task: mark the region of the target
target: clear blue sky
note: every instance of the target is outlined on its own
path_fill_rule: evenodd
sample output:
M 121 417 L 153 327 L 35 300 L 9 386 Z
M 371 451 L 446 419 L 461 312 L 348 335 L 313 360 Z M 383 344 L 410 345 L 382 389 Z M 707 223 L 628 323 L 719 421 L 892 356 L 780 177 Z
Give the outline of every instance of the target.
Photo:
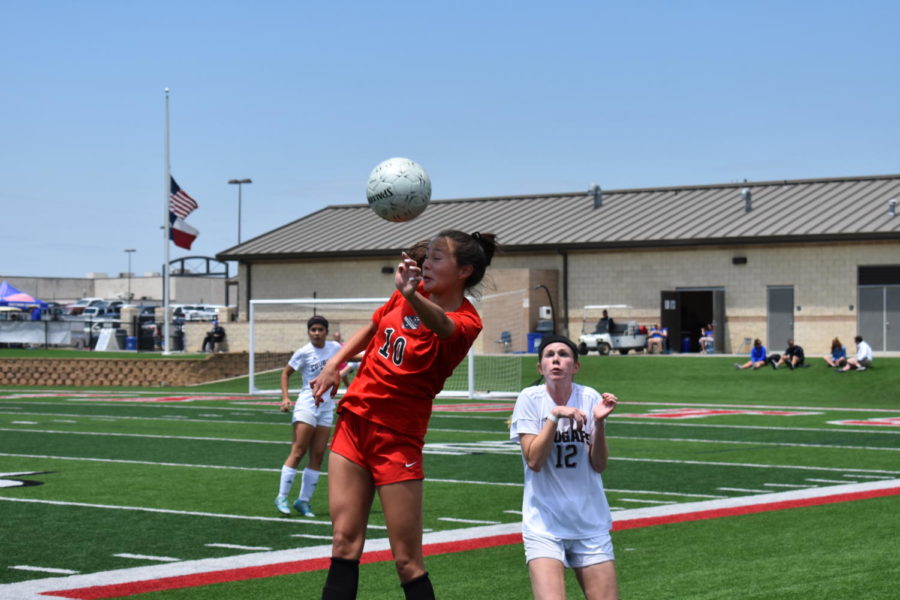
M 0 275 L 81 277 L 88 272 L 116 273 L 127 270 L 126 248 L 135 248 L 133 272 L 159 271 L 162 263 L 164 87 L 171 88 L 171 162 L 173 176 L 201 205 L 187 220 L 201 232 L 191 253 L 173 247 L 172 257 L 216 254 L 237 242 L 237 190 L 227 179 L 252 178 L 243 195 L 242 237 L 245 241 L 328 205 L 363 202 L 367 174 L 378 162 L 393 155 L 414 158 L 430 172 L 434 199 L 586 190 L 594 182 L 604 189 L 900 173 L 900 4 L 895 0 L 758 2 L 686 1 L 514 1 L 398 2 L 51 0 L 28 2 L 5 0 L 0 5 L 0 164 L 4 231 L 0 245 Z

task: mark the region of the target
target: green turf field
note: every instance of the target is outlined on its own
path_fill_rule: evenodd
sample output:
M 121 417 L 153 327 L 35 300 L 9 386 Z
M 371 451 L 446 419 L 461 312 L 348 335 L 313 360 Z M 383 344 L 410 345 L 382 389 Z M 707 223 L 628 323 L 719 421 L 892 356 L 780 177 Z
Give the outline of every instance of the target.
M 246 568 L 246 564 L 282 564 L 320 553 L 328 545 L 327 478 L 323 478 L 313 503 L 317 519 L 279 517 L 272 503 L 289 439 L 288 420 L 268 398 L 246 397 L 246 379 L 193 388 L 132 391 L 0 389 L 0 598 L 53 598 L 32 590 L 57 591 L 120 580 L 156 580 L 186 564 L 192 574 L 235 568 L 235 581 L 167 589 L 140 595 L 148 600 L 194 598 L 318 597 L 325 573 L 319 569 L 280 575 Z M 820 363 L 803 370 L 736 371 L 728 357 L 585 357 L 578 381 L 618 395 L 621 401 L 607 428 L 612 459 L 604 480 L 615 518 L 623 521 L 637 509 L 664 511 L 701 501 L 716 502 L 788 491 L 828 494 L 833 485 L 873 485 L 900 479 L 900 359 L 878 358 L 875 370 L 837 375 Z M 851 494 L 839 502 L 618 530 L 613 533 L 622 598 L 657 599 L 894 598 L 900 495 L 857 498 Z M 439 401 L 426 443 L 425 536 L 468 537 L 457 532 L 465 528 L 515 528 L 521 501 L 522 466 L 517 446 L 506 439 L 511 401 Z M 500 544 L 479 549 L 434 554 L 425 560 L 440 599 L 531 597 L 520 544 Z M 390 560 L 362 566 L 360 599 L 402 598 Z M 386 537 L 377 501 L 368 536 L 377 543 Z M 534 357 L 523 357 L 523 384 L 532 380 Z M 574 578 L 570 578 L 570 598 L 580 597 Z M 123 588 L 122 594 L 89 597 L 126 597 L 135 590 Z M 472 411 L 471 403 L 493 410 Z

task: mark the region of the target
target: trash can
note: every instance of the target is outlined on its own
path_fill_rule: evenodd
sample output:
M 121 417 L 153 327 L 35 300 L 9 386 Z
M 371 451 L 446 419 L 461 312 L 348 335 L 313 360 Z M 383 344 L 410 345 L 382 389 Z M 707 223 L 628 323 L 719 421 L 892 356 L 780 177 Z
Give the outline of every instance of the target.
M 127 342 L 127 334 L 124 328 L 117 328 L 115 331 L 115 335 L 118 349 L 121 350 L 126 348 Z
M 681 350 L 682 353 L 687 353 L 691 352 L 691 338 L 688 336 L 682 337 Z
M 526 334 L 527 336 L 527 349 L 529 353 L 536 353 L 540 345 L 542 338 L 542 334 L 538 332 L 530 332 Z
M 137 351 L 137 343 L 138 339 L 137 336 L 126 336 L 125 349 L 131 351 Z

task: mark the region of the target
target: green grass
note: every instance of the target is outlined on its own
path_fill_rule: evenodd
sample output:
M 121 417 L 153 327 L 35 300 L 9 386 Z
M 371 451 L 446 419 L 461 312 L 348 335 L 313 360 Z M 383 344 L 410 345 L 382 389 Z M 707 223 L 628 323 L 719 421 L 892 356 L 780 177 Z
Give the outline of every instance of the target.
M 294 534 L 328 535 L 330 528 L 324 515 L 318 524 L 278 518 L 272 506 L 280 465 L 288 451 L 289 420 L 274 407 L 245 399 L 245 379 L 201 386 L 138 391 L 98 390 L 97 396 L 50 396 L 41 388 L 0 389 L 0 473 L 40 472 L 23 478 L 41 483 L 30 487 L 0 487 L 0 584 L 44 578 L 46 574 L 8 568 L 14 564 L 51 566 L 92 573 L 156 563 L 115 557 L 119 553 L 170 556 L 185 560 L 226 557 L 246 552 L 206 546 L 219 542 L 283 550 L 328 544 Z M 692 502 L 711 496 L 746 496 L 742 490 L 829 486 L 858 476 L 900 478 L 900 428 L 846 425 L 837 422 L 900 416 L 900 359 L 879 358 L 873 371 L 836 375 L 822 364 L 798 371 L 736 371 L 728 357 L 605 357 L 585 356 L 578 381 L 618 395 L 621 403 L 607 427 L 612 460 L 604 478 L 610 504 L 620 510 L 654 505 L 642 502 Z M 900 496 L 881 498 L 613 532 L 622 598 L 718 599 L 893 598 Z M 445 517 L 515 523 L 522 493 L 520 485 L 523 467 L 515 445 L 506 444 L 509 412 L 433 414 L 427 445 L 444 453 L 426 453 L 425 528 L 439 532 L 464 526 Z M 531 594 L 521 546 L 515 545 L 427 557 L 426 563 L 440 598 L 466 600 L 476 597 L 525 598 Z M 148 593 L 147 599 L 291 597 L 316 598 L 325 577 L 323 571 Z M 641 418 L 652 411 L 711 406 L 722 407 L 793 407 L 797 415 L 731 414 L 686 420 Z M 402 598 L 391 561 L 362 566 L 360 599 Z M 180 403 L 134 402 L 152 392 L 158 395 L 232 394 L 238 397 Z M 327 477 L 314 498 L 313 507 L 323 515 L 327 500 Z M 524 356 L 521 379 L 530 384 L 535 357 Z M 573 577 L 568 577 L 569 597 L 581 597 Z M 384 524 L 377 501 L 369 522 Z M 372 529 L 369 537 L 384 537 L 384 530 Z

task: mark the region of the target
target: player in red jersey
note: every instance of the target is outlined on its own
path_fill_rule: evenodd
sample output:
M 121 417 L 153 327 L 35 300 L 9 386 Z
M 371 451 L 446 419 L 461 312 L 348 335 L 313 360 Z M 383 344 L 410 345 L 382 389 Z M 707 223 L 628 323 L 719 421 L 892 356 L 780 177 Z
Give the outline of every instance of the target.
M 441 390 L 446 379 L 465 356 L 483 324 L 464 292 L 480 283 L 496 249 L 494 235 L 445 230 L 431 240 L 421 269 L 405 252 L 395 274 L 396 290 L 387 303 L 375 311 L 370 323 L 355 333 L 311 383 L 316 398 L 339 385 L 338 365 L 347 358 L 366 350 L 358 374 L 339 403 L 339 421 L 333 438 L 328 466 L 329 507 L 333 525 L 332 561 L 322 595 L 323 600 L 356 599 L 359 568 L 370 510 L 376 491 L 380 499 L 398 575 L 407 600 L 434 599 L 434 592 L 424 565 L 422 545 L 423 513 L 423 487 L 422 450 L 434 397 Z

